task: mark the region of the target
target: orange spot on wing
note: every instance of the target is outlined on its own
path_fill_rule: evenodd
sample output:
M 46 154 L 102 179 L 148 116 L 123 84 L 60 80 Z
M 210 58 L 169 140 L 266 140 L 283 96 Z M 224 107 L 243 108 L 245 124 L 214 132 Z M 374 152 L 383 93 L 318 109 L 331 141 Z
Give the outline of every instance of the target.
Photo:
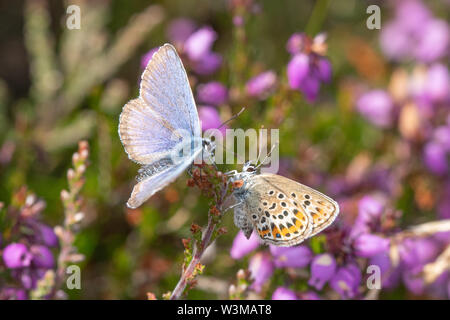
M 272 235 L 276 240 L 276 235 L 279 234 L 280 234 L 279 228 L 275 226 L 272 231 Z
M 303 227 L 303 224 L 300 222 L 301 221 L 297 219 L 295 223 L 295 227 L 298 231 L 299 230 Z
M 281 234 L 284 236 L 286 236 L 287 233 L 290 233 L 290 230 L 288 228 L 284 227 L 281 229 Z

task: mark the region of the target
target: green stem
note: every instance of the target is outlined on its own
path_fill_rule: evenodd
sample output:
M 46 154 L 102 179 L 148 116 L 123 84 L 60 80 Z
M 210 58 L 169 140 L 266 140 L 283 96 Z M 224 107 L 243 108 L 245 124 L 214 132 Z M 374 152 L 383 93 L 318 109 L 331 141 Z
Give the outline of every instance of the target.
M 305 31 L 308 35 L 313 36 L 317 34 L 321 29 L 324 21 L 326 17 L 330 1 L 331 0 L 317 0 L 310 17 L 306 27 Z

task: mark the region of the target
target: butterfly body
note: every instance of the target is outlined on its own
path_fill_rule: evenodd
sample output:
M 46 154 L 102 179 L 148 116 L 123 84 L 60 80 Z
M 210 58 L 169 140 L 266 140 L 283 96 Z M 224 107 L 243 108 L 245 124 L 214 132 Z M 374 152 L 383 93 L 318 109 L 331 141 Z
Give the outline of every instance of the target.
M 165 44 L 153 55 L 141 77 L 139 97 L 128 102 L 123 108 L 119 121 L 119 136 L 129 158 L 142 166 L 139 171 L 138 180 L 127 203 L 127 207 L 134 208 L 139 206 L 154 194 L 176 179 L 198 157 L 204 156 L 202 151 L 210 152 L 214 148 L 211 141 L 201 138 L 201 128 L 196 106 L 185 69 L 174 47 L 169 44 Z
M 235 210 L 235 225 L 242 229 L 247 238 L 251 236 L 252 230 L 256 231 L 263 242 L 280 246 L 293 246 L 318 233 L 331 224 L 339 213 L 338 204 L 332 199 L 313 189 L 288 178 L 274 174 L 257 174 L 253 172 L 245 172 L 236 175 L 233 179 L 242 179 L 243 185 L 234 189 L 233 194 L 237 203 Z

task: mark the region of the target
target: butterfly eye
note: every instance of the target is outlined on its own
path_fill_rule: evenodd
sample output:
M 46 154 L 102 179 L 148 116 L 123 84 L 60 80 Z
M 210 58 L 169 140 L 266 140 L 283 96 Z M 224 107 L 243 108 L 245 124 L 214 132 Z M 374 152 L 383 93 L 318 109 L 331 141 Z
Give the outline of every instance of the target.
M 238 180 L 234 182 L 233 183 L 233 188 L 236 189 L 241 188 L 243 186 L 244 182 L 243 180 Z

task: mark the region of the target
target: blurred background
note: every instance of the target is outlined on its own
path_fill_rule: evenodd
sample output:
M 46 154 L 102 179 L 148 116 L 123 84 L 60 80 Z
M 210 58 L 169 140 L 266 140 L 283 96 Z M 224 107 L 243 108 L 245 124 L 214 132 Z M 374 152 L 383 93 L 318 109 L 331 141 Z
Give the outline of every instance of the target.
M 206 266 L 195 287 L 188 292 L 188 299 L 206 299 L 255 297 L 265 299 L 387 299 L 449 299 L 450 234 L 446 219 L 450 219 L 450 188 L 448 155 L 450 151 L 449 36 L 449 1 L 329 1 L 209 0 L 181 1 L 75 1 L 0 1 L 0 198 L 2 209 L 0 215 L 0 298 L 146 299 L 149 291 L 158 297 L 174 288 L 180 276 L 184 248 L 181 239 L 191 237 L 191 223 L 205 226 L 210 202 L 195 188 L 186 187 L 187 173 L 135 210 L 125 208 L 139 167 L 128 159 L 117 134 L 119 115 L 125 102 L 138 96 L 140 75 L 157 47 L 167 42 L 175 45 L 185 65 L 198 107 L 203 129 L 214 128 L 246 106 L 245 112 L 227 126 L 231 128 L 280 128 L 280 174 L 324 192 L 338 201 L 342 209 L 339 218 L 327 231 L 289 251 L 279 251 L 242 238 L 233 224 L 232 212 L 225 215 L 221 224 L 229 231 L 215 240 L 201 261 Z M 81 269 L 81 289 L 58 291 L 57 275 L 65 261 L 77 262 Z M 382 289 L 371 290 L 366 286 L 368 264 L 381 267 Z M 380 7 L 381 29 L 369 29 L 367 7 L 374 4 Z M 66 10 L 75 3 L 80 9 L 80 29 L 68 29 L 74 15 Z M 408 231 L 411 227 L 430 222 L 436 223 L 421 232 Z M 236 273 L 241 269 L 250 269 L 250 276 Z M 218 166 L 223 172 L 241 167 Z M 56 279 L 48 272 L 56 269 Z

